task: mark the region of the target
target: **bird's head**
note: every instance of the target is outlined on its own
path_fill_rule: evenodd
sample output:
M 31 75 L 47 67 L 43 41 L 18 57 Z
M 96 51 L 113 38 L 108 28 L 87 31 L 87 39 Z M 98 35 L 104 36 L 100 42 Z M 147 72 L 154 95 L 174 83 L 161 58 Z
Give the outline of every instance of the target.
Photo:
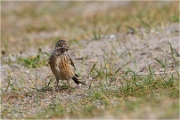
M 66 41 L 64 40 L 59 40 L 56 44 L 55 48 L 55 52 L 59 54 L 61 54 L 65 53 L 68 49 L 68 45 Z

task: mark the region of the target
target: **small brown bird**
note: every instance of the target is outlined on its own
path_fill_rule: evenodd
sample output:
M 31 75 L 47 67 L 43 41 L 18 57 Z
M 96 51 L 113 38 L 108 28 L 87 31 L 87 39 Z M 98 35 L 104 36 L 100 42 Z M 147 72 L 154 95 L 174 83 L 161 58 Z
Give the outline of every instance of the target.
M 76 70 L 75 66 L 73 62 L 69 56 L 67 52 L 69 49 L 68 50 L 68 45 L 66 41 L 64 40 L 59 40 L 56 45 L 54 50 L 50 57 L 49 63 L 52 71 L 56 78 L 55 87 L 56 91 L 58 88 L 59 80 L 65 80 L 70 81 L 68 80 L 73 79 L 76 84 L 82 83 L 80 84 L 86 84 L 78 80 L 78 76 L 75 72 Z

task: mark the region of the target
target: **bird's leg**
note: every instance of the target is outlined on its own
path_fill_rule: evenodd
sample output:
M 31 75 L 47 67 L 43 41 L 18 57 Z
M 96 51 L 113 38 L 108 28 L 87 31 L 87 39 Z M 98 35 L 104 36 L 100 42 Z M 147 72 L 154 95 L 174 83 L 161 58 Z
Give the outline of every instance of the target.
M 68 85 L 67 89 L 68 87 L 67 92 L 70 92 L 74 89 L 71 85 L 70 86 L 71 82 L 69 79 L 67 82 L 68 84 Z
M 70 86 L 69 80 L 68 79 L 66 85 L 65 83 L 65 88 L 69 88 Z
M 67 81 L 68 85 L 67 83 L 68 87 L 70 87 L 70 81 L 68 79 Z
M 58 90 L 59 79 L 56 78 L 56 81 L 54 85 L 55 91 L 59 91 Z

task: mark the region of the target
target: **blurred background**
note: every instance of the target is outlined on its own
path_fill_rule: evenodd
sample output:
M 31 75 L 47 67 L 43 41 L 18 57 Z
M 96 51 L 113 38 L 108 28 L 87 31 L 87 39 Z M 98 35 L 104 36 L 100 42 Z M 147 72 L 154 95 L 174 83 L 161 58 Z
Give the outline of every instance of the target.
M 129 1 L 114 1 L 88 2 L 82 1 L 78 2 L 52 1 L 39 2 L 37 1 L 25 2 L 1 1 L 1 80 L 0 85 L 2 102 L 0 107 L 2 118 L 67 118 L 108 118 L 112 119 L 117 118 L 143 118 L 145 119 L 150 118 L 154 119 L 165 118 L 179 118 L 179 79 L 180 75 L 178 71 L 180 66 L 179 55 L 179 25 L 179 1 L 149 1 L 145 2 Z M 59 92 L 53 91 L 55 79 L 49 67 L 48 60 L 56 42 L 61 39 L 67 40 L 71 50 L 68 51 L 77 67 L 76 73 L 80 76 L 80 80 L 84 81 L 88 84 L 81 87 L 72 82 L 72 91 L 66 86 Z
M 62 2 L 58 1 L 54 2 L 14 2 L 10 1 L 6 2 L 4 0 L 1 4 L 1 32 L 2 50 L 7 53 L 11 53 L 22 52 L 31 48 L 36 48 L 45 46 L 49 47 L 53 47 L 56 41 L 60 39 L 64 39 L 69 41 L 74 40 L 99 39 L 104 36 L 116 33 L 121 33 L 140 28 L 144 28 L 149 29 L 167 25 L 167 24 L 175 22 L 179 22 L 179 18 L 178 1 L 160 2 L 135 2 L 129 1 L 125 2 L 121 1 L 116 1 L 110 2 L 106 1 L 96 2 L 87 2 L 83 1 L 79 2 Z

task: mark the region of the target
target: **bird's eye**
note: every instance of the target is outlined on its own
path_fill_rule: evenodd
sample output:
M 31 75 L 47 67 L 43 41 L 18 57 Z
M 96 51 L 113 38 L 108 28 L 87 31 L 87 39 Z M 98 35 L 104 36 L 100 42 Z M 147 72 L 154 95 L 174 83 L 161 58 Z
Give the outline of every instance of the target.
M 60 45 L 59 41 L 56 46 L 59 46 Z

